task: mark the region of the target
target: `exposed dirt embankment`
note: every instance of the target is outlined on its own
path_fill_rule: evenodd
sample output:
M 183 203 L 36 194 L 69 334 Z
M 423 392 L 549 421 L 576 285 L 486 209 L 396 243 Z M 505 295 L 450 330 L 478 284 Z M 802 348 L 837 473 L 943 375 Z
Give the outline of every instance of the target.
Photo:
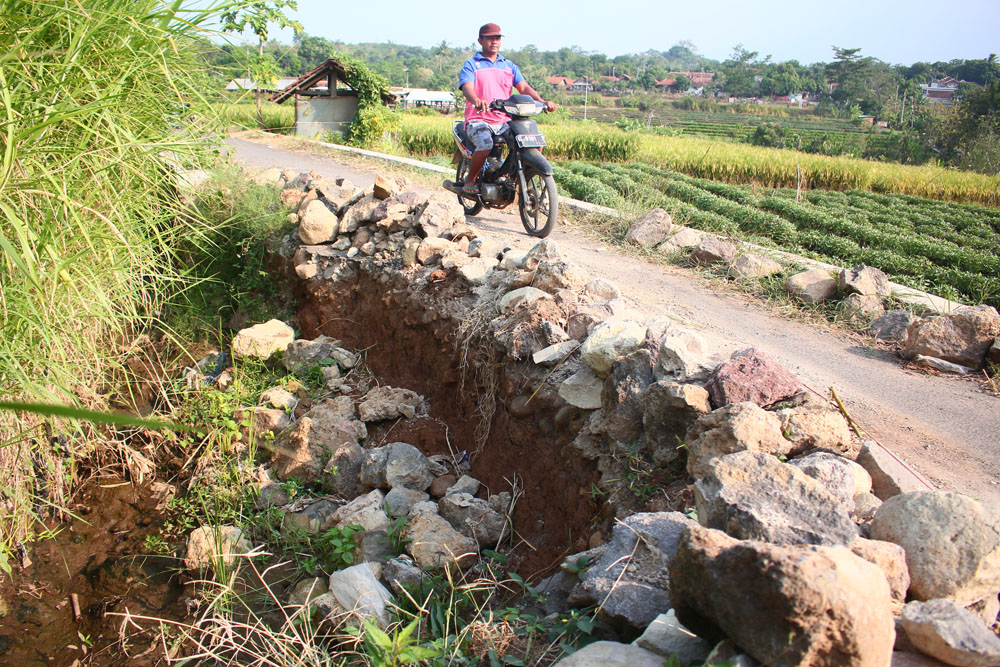
M 349 348 L 367 351 L 364 364 L 383 383 L 411 389 L 422 394 L 430 405 L 431 418 L 393 424 L 380 435 L 385 442 L 406 441 L 428 454 L 469 452 L 472 474 L 496 493 L 515 486 L 525 494 L 516 506 L 513 521 L 517 535 L 527 543 L 521 568 L 527 575 L 554 564 L 559 554 L 586 548 L 591 535 L 601 529 L 592 499 L 584 493 L 597 478 L 594 464 L 568 447 L 583 424 L 583 413 L 558 400 L 553 387 L 545 386 L 531 397 L 546 377 L 525 364 L 499 362 L 484 331 L 464 331 L 476 314 L 471 312 L 467 286 L 459 285 L 453 272 L 438 279 L 408 283 L 398 274 L 370 273 L 366 262 L 358 270 L 346 269 L 339 280 L 303 282 L 299 320 L 302 337 L 311 338 L 323 334 L 339 338 Z M 485 440 L 479 440 L 487 427 Z

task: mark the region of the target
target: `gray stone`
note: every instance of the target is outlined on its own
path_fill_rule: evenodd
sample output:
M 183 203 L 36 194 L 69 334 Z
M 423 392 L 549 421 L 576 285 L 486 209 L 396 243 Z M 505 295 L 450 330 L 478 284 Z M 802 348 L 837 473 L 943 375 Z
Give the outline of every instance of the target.
M 439 500 L 439 514 L 449 521 L 454 528 L 466 535 L 474 538 L 480 547 L 495 547 L 505 533 L 509 535 L 507 531 L 507 518 L 503 513 L 492 508 L 488 501 L 476 498 L 467 493 L 449 493 Z
M 870 492 L 858 494 L 854 497 L 854 508 L 852 515 L 858 523 L 869 523 L 882 503 L 877 496 Z
M 849 269 L 842 269 L 839 275 L 838 287 L 841 292 L 848 294 L 854 294 L 866 296 L 876 295 L 887 296 L 891 294 L 888 278 L 885 273 L 878 269 L 863 265 L 859 265 Z
M 731 404 L 702 416 L 690 427 L 684 439 L 688 450 L 687 469 L 695 480 L 709 473 L 710 460 L 727 454 L 747 450 L 776 455 L 788 455 L 793 444 L 783 437 L 779 418 L 773 413 L 765 411 L 752 402 Z
M 423 265 L 431 265 L 439 263 L 444 255 L 450 251 L 458 251 L 458 245 L 447 239 L 434 236 L 425 238 L 416 249 L 416 260 Z
M 532 287 L 523 287 L 511 291 L 507 293 L 499 300 L 498 305 L 499 311 L 503 314 L 509 314 L 520 307 L 526 306 L 540 299 L 552 299 L 552 296 L 542 290 Z
M 282 351 L 290 345 L 294 339 L 294 330 L 286 324 L 276 319 L 272 319 L 265 323 L 255 325 L 239 331 L 234 338 L 231 346 L 233 357 L 237 359 L 249 357 L 264 360 L 270 358 L 274 353 Z
M 641 636 L 633 642 L 633 645 L 646 649 L 666 658 L 676 655 L 681 665 L 688 665 L 696 662 L 703 663 L 713 647 L 710 643 L 698 637 L 685 627 L 678 621 L 673 609 L 656 617 L 647 627 Z
M 849 546 L 858 536 L 857 529 L 839 501 L 817 482 L 793 466 L 782 463 L 773 456 L 755 451 L 742 451 L 709 461 L 709 474 L 695 482 L 695 500 L 699 522 L 703 525 L 721 530 L 739 539 L 758 540 L 780 545 L 806 544 L 836 546 Z
M 532 356 L 532 361 L 536 364 L 544 366 L 552 366 L 561 362 L 567 357 L 579 348 L 580 344 L 575 340 L 568 340 L 562 342 L 556 343 L 536 352 Z
M 910 578 L 905 559 L 905 552 L 899 545 L 888 542 L 859 538 L 852 543 L 851 548 L 852 553 L 878 566 L 885 576 L 893 599 L 900 602 L 904 601 L 910 582 Z
M 601 377 L 606 377 L 617 359 L 638 349 L 645 339 L 646 328 L 638 323 L 628 320 L 608 320 L 596 325 L 581 347 L 581 360 Z
M 424 410 L 423 397 L 408 389 L 381 386 L 370 389 L 358 406 L 358 413 L 361 420 L 365 422 L 369 422 L 402 417 L 407 419 L 411 419 Z
M 991 305 L 963 306 L 948 314 L 917 321 L 909 327 L 901 355 L 910 360 L 919 354 L 934 357 L 972 368 L 978 368 L 983 364 L 988 351 L 1000 333 L 1000 315 Z
M 848 454 L 852 452 L 853 446 L 851 429 L 844 415 L 828 401 L 820 398 L 810 392 L 801 392 L 792 398 L 788 407 L 783 407 L 776 412 L 781 422 L 783 436 L 793 444 L 792 451 L 800 452 L 812 449 L 819 449 Z
M 652 366 L 649 352 L 645 350 L 639 350 L 618 360 L 605 380 L 601 395 L 603 422 L 603 428 L 610 437 L 622 442 L 630 442 L 638 439 L 642 432 L 642 416 L 648 388 L 653 382 Z
M 474 285 L 480 285 L 486 283 L 492 270 L 497 264 L 496 258 L 474 258 L 469 261 L 459 268 L 459 275 L 468 282 Z
M 416 503 L 429 500 L 430 496 L 426 493 L 421 491 L 417 491 L 398 486 L 389 491 L 385 497 L 386 508 L 391 516 L 396 517 L 407 516 Z
M 443 495 L 450 495 L 454 493 L 465 493 L 474 496 L 478 493 L 481 485 L 480 481 L 467 475 L 463 475 L 448 487 Z
M 325 336 L 320 336 L 313 340 L 296 340 L 290 343 L 283 352 L 281 361 L 286 370 L 293 374 L 302 375 L 319 366 L 329 365 L 342 357 L 343 350 L 339 347 L 339 341 Z
M 904 493 L 932 490 L 933 486 L 886 449 L 874 441 L 866 441 L 862 446 L 857 461 L 872 476 L 872 485 L 874 494 L 883 500 Z
M 655 369 L 656 380 L 668 379 L 687 382 L 706 376 L 711 369 L 707 345 L 700 335 L 692 331 L 671 327 L 659 338 Z
M 360 473 L 365 451 L 357 442 L 349 441 L 336 446 L 323 470 L 322 481 L 325 487 L 346 498 L 352 498 L 361 494 L 363 490 L 360 480 Z
M 987 354 L 987 360 L 995 366 L 1000 367 L 1000 337 L 996 337 Z
M 415 565 L 412 558 L 404 554 L 390 559 L 382 564 L 382 573 L 380 578 L 389 589 L 398 593 L 403 593 L 405 587 L 413 587 L 418 585 L 423 577 L 423 571 Z
M 327 522 L 329 527 L 361 526 L 366 532 L 387 532 L 391 522 L 385 512 L 385 501 L 386 495 L 380 490 L 376 489 L 367 494 L 359 496 L 336 510 Z
M 698 244 L 691 252 L 691 259 L 695 262 L 702 264 L 730 263 L 734 261 L 738 255 L 739 251 L 736 245 L 722 240 L 714 236 L 708 235 L 700 240 Z
M 407 552 L 413 557 L 418 566 L 425 569 L 448 567 L 455 564 L 461 565 L 468 562 L 478 554 L 478 547 L 475 540 L 455 530 L 447 520 L 435 514 L 421 513 L 415 515 L 412 511 L 403 533 Z M 418 503 L 414 511 L 420 506 L 428 503 Z
M 705 660 L 705 665 L 719 665 L 728 664 L 732 667 L 759 667 L 760 663 L 756 660 L 742 652 L 731 640 L 727 639 L 718 643 L 712 650 Z
M 962 605 L 972 604 L 1000 591 L 1000 518 L 995 509 L 988 509 L 973 499 L 954 493 L 936 491 L 908 493 L 889 498 L 878 510 L 871 524 L 871 536 L 875 539 L 896 543 L 904 548 L 911 579 L 910 596 L 918 601 L 949 597 Z
M 590 644 L 556 663 L 553 667 L 663 667 L 664 661 L 661 656 L 636 646 L 609 641 L 599 641 Z
M 893 648 L 894 626 L 888 586 L 880 569 L 840 547 L 780 546 L 754 541 L 737 541 L 718 531 L 695 526 L 685 530 L 669 569 L 671 600 L 679 620 L 699 636 L 713 641 L 727 637 L 758 661 L 776 667 L 806 666 L 887 665 Z
M 729 274 L 738 280 L 742 280 L 762 277 L 782 272 L 784 269 L 782 265 L 776 261 L 770 258 L 751 253 L 745 253 L 738 256 L 729 268 Z
M 362 466 L 360 478 L 363 484 L 375 488 L 389 488 L 400 486 L 419 491 L 424 491 L 429 487 L 434 478 L 430 462 L 416 447 L 404 442 L 395 442 L 384 446 L 367 450 Z
M 785 287 L 787 292 L 794 297 L 798 298 L 807 303 L 818 303 L 836 295 L 839 283 L 825 269 L 812 269 L 791 276 L 786 280 Z
M 708 392 L 700 386 L 692 384 L 683 384 L 661 381 L 650 386 L 647 392 L 642 417 L 642 423 L 645 434 L 647 448 L 655 464 L 663 467 L 678 457 L 684 445 L 684 437 L 691 426 L 702 416 L 711 410 Z
M 680 227 L 679 231 L 671 235 L 658 249 L 661 252 L 668 254 L 689 248 L 696 247 L 705 235 L 705 232 L 688 227 Z
M 907 651 L 895 650 L 892 655 L 891 660 L 890 667 L 943 667 L 947 664 L 923 654 Z
M 679 538 L 685 528 L 696 524 L 681 513 L 675 512 L 635 513 L 614 526 L 610 542 L 601 556 L 580 575 L 581 584 L 573 592 L 569 601 L 574 604 L 598 603 L 602 605 L 601 614 L 613 623 L 634 630 L 644 628 L 658 616 L 671 608 L 667 567 L 676 552 Z
M 806 456 L 787 461 L 792 465 L 819 482 L 836 498 L 840 501 L 847 512 L 854 512 L 854 498 L 857 494 L 871 491 L 871 479 L 867 472 L 857 463 L 841 456 L 827 452 L 815 452 Z
M 184 563 L 186 568 L 191 571 L 210 570 L 220 573 L 225 568 L 232 568 L 238 564 L 239 559 L 249 553 L 252 547 L 240 528 L 228 525 L 204 526 L 197 528 L 189 534 Z
M 259 398 L 258 404 L 281 409 L 290 414 L 294 411 L 298 404 L 298 398 L 293 394 L 287 390 L 281 387 L 274 387 L 263 392 Z
M 867 323 L 883 316 L 886 312 L 881 297 L 873 295 L 850 294 L 842 300 L 838 306 L 839 313 L 850 321 Z
M 540 262 L 535 271 L 532 285 L 545 291 L 553 294 L 562 289 L 568 289 L 574 291 L 581 289 L 589 280 L 589 275 L 576 265 L 561 259 L 559 260 L 548 260 Z
M 317 533 L 333 526 L 333 517 L 341 506 L 336 502 L 325 499 L 321 499 L 315 502 L 311 502 L 301 509 L 294 512 L 289 512 L 283 515 L 281 529 L 283 534 L 301 533 L 310 534 Z
M 625 238 L 629 242 L 644 246 L 655 245 L 664 241 L 668 236 L 672 227 L 671 215 L 661 208 L 655 208 L 644 215 L 633 223 L 628 230 Z
M 751 401 L 762 407 L 766 407 L 780 401 L 790 399 L 805 388 L 796 376 L 785 369 L 769 355 L 755 348 L 749 348 L 734 353 L 729 360 L 720 365 L 712 372 L 705 385 L 710 394 L 713 405 L 718 408 L 731 403 Z
M 299 236 L 303 244 L 314 245 L 331 242 L 336 238 L 339 226 L 339 221 L 336 213 L 330 210 L 326 204 L 320 199 L 312 199 L 300 213 Z
M 910 641 L 922 652 L 930 655 L 948 664 L 963 667 L 1000 667 L 1000 638 L 984 626 L 977 617 L 951 600 L 936 599 L 927 602 L 915 601 L 908 603 L 902 610 L 902 624 Z
M 904 342 L 910 325 L 918 319 L 914 314 L 906 310 L 899 309 L 889 311 L 872 322 L 868 331 L 878 339 L 893 342 Z
M 304 606 L 308 604 L 313 600 L 329 592 L 328 580 L 324 577 L 307 578 L 295 585 L 288 598 L 288 605 L 293 606 Z
M 616 284 L 609 280 L 601 278 L 595 278 L 585 285 L 581 293 L 581 298 L 590 303 L 601 303 L 615 300 L 621 298 L 621 293 Z
M 570 338 L 581 342 L 586 339 L 597 325 L 613 317 L 615 312 L 608 302 L 598 304 L 580 304 L 573 308 L 566 322 L 566 330 Z
M 360 200 L 364 195 L 364 191 L 346 179 L 339 178 L 332 182 L 326 179 L 318 179 L 313 181 L 313 185 L 322 201 L 337 215 L 342 215 L 347 208 Z
M 600 408 L 602 404 L 601 398 L 604 384 L 604 380 L 588 367 L 583 367 L 561 383 L 558 392 L 560 397 L 569 404 L 575 407 L 588 410 L 595 410 Z

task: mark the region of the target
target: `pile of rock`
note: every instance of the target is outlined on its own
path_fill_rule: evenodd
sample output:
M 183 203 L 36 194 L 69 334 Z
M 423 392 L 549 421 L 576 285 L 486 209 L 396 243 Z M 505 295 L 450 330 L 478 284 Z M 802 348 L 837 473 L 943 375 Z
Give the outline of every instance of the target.
M 306 280 L 356 280 L 360 273 L 392 277 L 419 286 L 452 269 L 465 278 L 468 298 L 449 313 L 457 327 L 472 311 L 489 313 L 482 331 L 509 363 L 529 366 L 558 403 L 558 413 L 583 415 L 573 448 L 595 464 L 618 520 L 607 543 L 570 557 L 544 588 L 570 605 L 593 605 L 625 638 L 640 635 L 632 646 L 600 641 L 563 661 L 567 665 L 654 664 L 676 653 L 685 664 L 697 661 L 779 665 L 903 664 L 902 651 L 920 651 L 951 664 L 998 664 L 1000 648 L 985 626 L 996 621 L 1000 576 L 1000 521 L 994 511 L 960 495 L 930 491 L 873 443 L 857 443 L 844 416 L 831 404 L 808 393 L 797 378 L 759 350 L 743 350 L 720 362 L 697 333 L 669 321 L 630 318 L 615 285 L 589 278 L 562 258 L 554 241 L 543 241 L 527 253 L 493 250 L 448 212 L 431 224 L 424 214 L 456 204 L 399 192 L 382 199 L 339 184 L 313 186 L 317 201 L 338 221 L 327 225 L 322 247 L 302 245 L 289 254 L 297 275 Z M 348 502 L 328 498 L 302 508 L 286 507 L 286 526 L 311 530 L 350 525 L 363 526 L 357 561 L 381 563 L 382 580 L 391 586 L 420 576 L 420 568 L 461 567 L 482 547 L 497 545 L 507 527 L 510 498 L 504 494 L 477 498 L 474 481 L 455 479 L 462 471 L 401 442 L 375 447 L 366 442 L 366 419 L 406 417 L 427 409 L 419 398 L 397 390 L 364 409 L 344 395 L 319 403 L 276 437 L 271 471 L 277 480 L 293 477 L 341 494 Z M 684 458 L 695 498 L 694 518 L 670 512 L 636 512 L 623 490 L 627 461 L 636 456 L 663 467 Z M 412 561 L 385 560 L 389 516 L 407 516 L 406 549 Z M 301 343 L 316 358 L 332 358 L 340 368 L 342 351 L 330 339 Z M 394 201 L 395 223 L 371 212 Z M 477 255 L 486 262 L 474 276 L 460 273 Z M 412 289 L 406 297 L 434 306 L 425 290 Z M 508 406 L 515 417 L 528 399 Z M 276 481 L 269 496 L 278 505 Z
M 980 369 L 988 362 L 1000 367 L 1000 314 L 992 306 L 961 307 L 948 314 L 922 318 L 905 309 L 886 310 L 892 294 L 891 284 L 884 272 L 869 266 L 859 265 L 849 269 L 831 270 L 816 268 L 794 273 L 785 280 L 785 289 L 789 295 L 810 305 L 836 299 L 839 313 L 848 321 L 869 326 L 869 332 L 877 339 L 900 345 L 900 355 L 945 372 L 964 374 Z M 781 264 L 766 256 L 748 249 L 745 244 L 731 242 L 695 229 L 674 225 L 668 213 L 661 209 L 655 209 L 633 223 L 626 235 L 626 240 L 641 246 L 654 246 L 666 254 L 685 253 L 695 264 L 724 266 L 731 277 L 741 280 L 781 273 L 785 270 Z

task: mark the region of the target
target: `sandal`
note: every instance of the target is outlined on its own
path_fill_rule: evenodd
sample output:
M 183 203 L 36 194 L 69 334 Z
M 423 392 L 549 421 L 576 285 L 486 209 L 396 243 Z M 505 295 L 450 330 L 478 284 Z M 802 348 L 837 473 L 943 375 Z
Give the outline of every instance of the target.
M 472 195 L 479 195 L 479 189 L 476 184 L 470 185 L 464 184 L 460 187 L 463 194 Z

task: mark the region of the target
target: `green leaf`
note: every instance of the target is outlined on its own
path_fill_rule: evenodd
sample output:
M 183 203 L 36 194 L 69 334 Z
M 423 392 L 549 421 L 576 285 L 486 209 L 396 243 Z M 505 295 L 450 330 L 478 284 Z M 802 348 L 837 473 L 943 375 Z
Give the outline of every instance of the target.
M 12 402 L 0 401 L 0 410 L 5 410 L 27 412 L 40 415 L 45 415 L 77 419 L 98 423 L 146 428 L 154 430 L 197 431 L 189 427 L 171 422 L 160 420 L 138 418 L 126 414 L 111 412 L 104 412 L 53 404 Z
M 369 620 L 364 620 L 363 623 L 365 634 L 367 639 L 380 648 L 386 651 L 391 651 L 393 646 L 391 638 L 375 624 Z

